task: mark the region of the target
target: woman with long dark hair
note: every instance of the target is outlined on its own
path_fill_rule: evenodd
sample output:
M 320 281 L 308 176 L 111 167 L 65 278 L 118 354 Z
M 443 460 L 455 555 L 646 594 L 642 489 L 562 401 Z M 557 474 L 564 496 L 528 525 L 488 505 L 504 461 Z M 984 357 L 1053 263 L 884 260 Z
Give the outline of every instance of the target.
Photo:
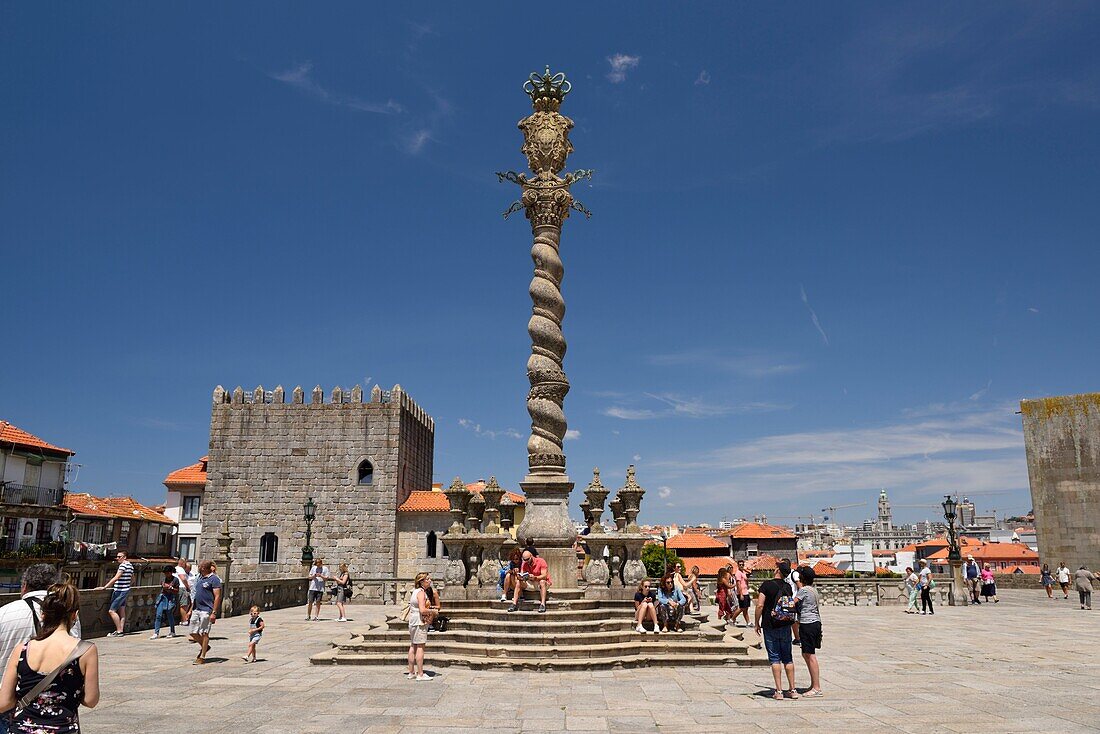
M 43 732 L 74 734 L 80 732 L 78 710 L 80 705 L 95 707 L 99 701 L 98 652 L 94 644 L 74 638 L 69 632 L 79 613 L 79 592 L 70 582 L 64 582 L 50 587 L 41 604 L 43 617 L 39 633 L 34 639 L 18 647 L 9 658 L 0 689 L 0 711 L 15 709 L 9 731 L 24 734 L 36 734 Z

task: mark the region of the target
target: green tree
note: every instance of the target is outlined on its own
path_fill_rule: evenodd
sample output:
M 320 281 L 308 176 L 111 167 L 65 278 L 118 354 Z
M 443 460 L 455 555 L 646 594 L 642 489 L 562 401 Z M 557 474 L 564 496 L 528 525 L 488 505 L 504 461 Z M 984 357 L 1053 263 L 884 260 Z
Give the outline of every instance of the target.
M 662 543 L 652 543 L 643 547 L 641 559 L 649 576 L 659 578 L 664 575 L 667 568 L 677 563 L 682 563 L 675 551 L 671 549 L 666 550 Z

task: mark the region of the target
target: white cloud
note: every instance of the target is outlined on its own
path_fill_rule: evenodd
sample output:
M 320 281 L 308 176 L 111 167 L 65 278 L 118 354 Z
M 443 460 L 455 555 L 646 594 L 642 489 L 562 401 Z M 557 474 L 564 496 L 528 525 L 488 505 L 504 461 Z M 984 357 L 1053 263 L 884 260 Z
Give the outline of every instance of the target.
M 632 458 L 635 463 L 640 462 L 642 458 L 640 454 L 634 454 Z
M 980 400 L 982 398 L 988 393 L 991 387 L 992 381 L 993 380 L 989 380 L 985 386 L 981 389 L 977 391 L 969 396 L 969 400 L 974 401 Z
M 659 486 L 658 489 L 658 497 L 662 499 L 667 499 L 671 495 L 672 491 L 670 487 L 666 486 Z
M 809 311 L 813 325 L 819 333 L 823 340 L 826 346 L 830 346 L 828 337 L 821 325 L 818 318 L 817 314 L 809 303 L 804 287 L 800 283 L 800 289 L 801 299 Z
M 566 440 L 578 440 L 581 436 L 581 431 L 576 429 L 567 429 L 564 438 Z
M 1028 307 L 1028 311 L 1032 313 L 1040 313 L 1040 309 L 1032 307 Z
M 407 152 L 414 155 L 419 153 L 424 147 L 427 142 L 433 139 L 429 130 L 421 129 L 414 132 L 405 139 L 405 148 Z
M 636 409 L 626 408 L 619 406 L 611 406 L 602 411 L 604 415 L 625 420 L 644 420 L 653 418 L 657 416 L 657 412 L 649 409 Z
M 884 425 L 767 436 L 709 450 L 690 456 L 656 460 L 648 465 L 657 476 L 668 478 L 696 478 L 698 482 L 687 495 L 695 505 L 726 505 L 737 500 L 760 505 L 762 496 L 774 501 L 855 490 L 874 491 L 885 486 L 893 494 L 928 500 L 947 493 L 1017 492 L 1028 486 L 1022 434 L 1011 403 L 991 408 L 968 403 L 964 405 L 940 405 L 904 413 L 895 422 Z
M 708 85 L 711 81 L 711 76 L 707 70 L 704 69 L 700 71 L 698 76 L 694 82 L 694 85 L 698 86 L 703 85 Z
M 610 71 L 606 74 L 606 78 L 613 83 L 620 83 L 626 80 L 627 72 L 636 68 L 640 64 L 641 57 L 621 53 L 617 53 L 606 58 L 610 66 Z
M 650 356 L 647 361 L 656 366 L 677 367 L 683 366 L 728 372 L 747 377 L 761 378 L 794 373 L 803 370 L 803 365 L 781 356 L 763 352 L 747 351 L 731 354 L 719 352 L 706 348 L 700 348 Z
M 502 430 L 492 430 L 484 429 L 480 424 L 465 418 L 460 418 L 457 423 L 463 428 L 472 432 L 476 435 L 489 438 L 494 440 L 498 437 L 503 437 L 513 439 L 522 439 L 523 435 L 518 431 L 513 428 L 509 428 Z
M 312 78 L 313 65 L 312 61 L 306 61 L 286 71 L 268 74 L 271 78 L 286 84 L 308 95 L 327 103 L 361 111 L 379 114 L 396 114 L 404 111 L 403 106 L 391 99 L 384 102 L 374 102 L 363 100 L 357 97 L 334 93 L 323 87 Z
M 725 415 L 768 412 L 790 409 L 791 405 L 783 405 L 759 401 L 733 405 L 716 403 L 698 397 L 684 396 L 672 393 L 643 393 L 642 397 L 662 403 L 664 407 L 657 409 L 620 404 L 607 407 L 602 411 L 604 415 L 625 420 L 646 420 L 671 417 L 697 418 L 707 418 Z

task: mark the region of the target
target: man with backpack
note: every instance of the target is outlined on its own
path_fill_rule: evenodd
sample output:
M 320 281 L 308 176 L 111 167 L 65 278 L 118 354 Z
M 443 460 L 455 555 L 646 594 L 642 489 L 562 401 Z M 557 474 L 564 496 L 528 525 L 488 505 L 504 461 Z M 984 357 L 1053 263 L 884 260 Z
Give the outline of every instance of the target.
M 796 606 L 790 587 L 785 579 L 791 572 L 790 563 L 784 559 L 778 565 L 772 579 L 764 582 L 759 586 L 755 615 L 755 629 L 757 634 L 762 636 L 771 666 L 775 686 L 773 696 L 777 700 L 783 700 L 784 696 L 793 699 L 800 697 L 795 688 L 795 674 L 792 651 L 792 636 L 791 627 L 796 618 Z M 790 690 L 783 691 L 782 678 L 785 670 Z

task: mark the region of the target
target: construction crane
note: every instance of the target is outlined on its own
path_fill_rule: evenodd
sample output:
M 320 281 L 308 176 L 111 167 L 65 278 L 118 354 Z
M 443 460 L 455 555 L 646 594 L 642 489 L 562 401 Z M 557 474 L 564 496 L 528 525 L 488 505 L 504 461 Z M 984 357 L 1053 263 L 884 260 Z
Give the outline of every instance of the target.
M 826 514 L 822 520 L 827 521 L 834 515 L 836 510 L 841 509 L 845 509 L 864 506 L 868 503 L 862 502 L 860 503 L 854 503 L 837 506 L 830 506 L 822 509 L 821 512 Z

